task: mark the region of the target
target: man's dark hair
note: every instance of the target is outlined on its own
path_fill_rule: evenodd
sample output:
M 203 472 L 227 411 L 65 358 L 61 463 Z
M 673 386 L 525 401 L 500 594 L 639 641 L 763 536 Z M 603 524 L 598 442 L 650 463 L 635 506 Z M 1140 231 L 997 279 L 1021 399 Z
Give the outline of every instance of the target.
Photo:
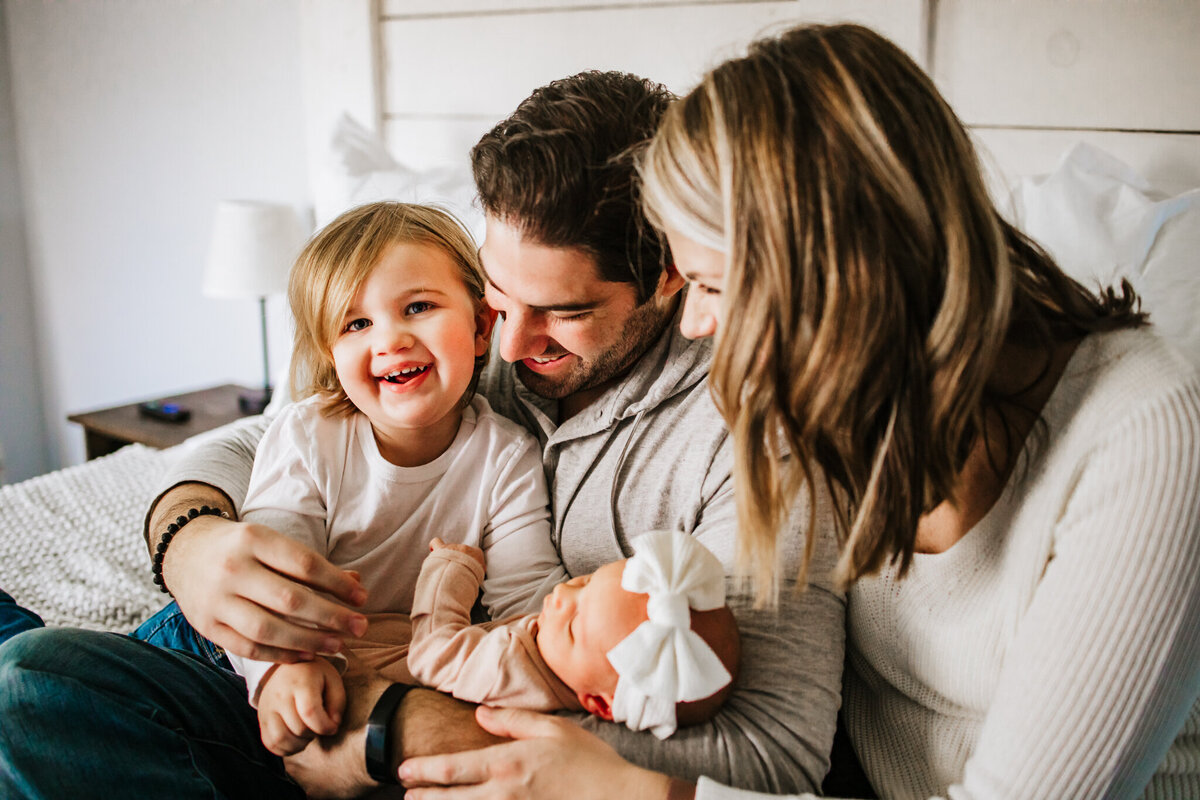
M 534 91 L 512 114 L 483 136 L 471 151 L 472 170 L 484 212 L 520 229 L 524 235 L 548 246 L 580 248 L 594 258 L 603 280 L 635 284 L 639 304 L 651 296 L 664 265 L 665 242 L 646 220 L 642 211 L 635 167 L 637 153 L 652 136 L 674 96 L 663 86 L 627 73 L 590 71 L 552 82 Z

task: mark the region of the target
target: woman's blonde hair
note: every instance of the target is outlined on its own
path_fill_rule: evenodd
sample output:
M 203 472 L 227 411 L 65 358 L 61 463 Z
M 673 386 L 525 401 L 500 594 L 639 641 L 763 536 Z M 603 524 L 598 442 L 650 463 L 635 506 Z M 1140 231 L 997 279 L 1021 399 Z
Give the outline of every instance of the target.
M 988 195 L 968 134 L 923 71 L 895 45 L 863 26 L 803 26 L 753 44 L 745 57 L 719 65 L 670 110 L 642 160 L 643 192 L 650 220 L 725 253 L 725 313 L 710 378 L 713 394 L 734 435 L 740 563 L 757 585 L 760 602 L 773 600 L 776 583 L 776 534 L 800 489 L 824 480 L 833 496 L 839 537 L 843 544 L 837 575 L 843 586 L 896 560 L 902 576 L 912 560 L 918 517 L 947 498 L 988 413 L 1016 398 L 994 396 L 986 387 L 1003 343 L 1017 339 L 1047 347 L 1053 340 L 1140 322 L 1129 285 L 1097 298 L 1064 275 L 1044 252 L 1000 217 Z M 809 536 L 804 576 L 815 536 Z
M 332 221 L 309 241 L 291 270 L 287 294 L 296 326 L 289 379 L 292 396 L 298 400 L 315 394 L 323 396 L 327 413 L 347 413 L 355 409 L 337 378 L 332 352 L 351 302 L 384 253 L 394 243 L 419 243 L 440 248 L 451 257 L 477 307 L 482 307 L 484 282 L 474 243 L 458 221 L 448 213 L 434 207 L 396 202 L 377 202 L 353 208 Z M 468 403 L 487 358 L 486 354 L 476 360 L 474 378 L 463 400 Z

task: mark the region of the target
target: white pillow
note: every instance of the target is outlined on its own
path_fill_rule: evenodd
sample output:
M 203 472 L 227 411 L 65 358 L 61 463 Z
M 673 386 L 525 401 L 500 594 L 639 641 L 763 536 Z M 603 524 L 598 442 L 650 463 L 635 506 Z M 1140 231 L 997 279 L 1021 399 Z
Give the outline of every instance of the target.
M 347 115 L 343 115 L 336 126 L 331 145 L 330 163 L 332 197 L 323 197 L 318 209 L 318 226 L 322 226 L 347 209 L 369 202 L 388 200 L 435 205 L 447 210 L 460 220 L 478 243 L 482 241 L 484 226 L 483 215 L 475 201 L 476 191 L 469 168 L 468 153 L 463 153 L 461 167 L 441 167 L 422 171 L 406 166 L 395 159 L 378 136 Z
M 1068 151 L 1051 174 L 1021 180 L 1012 190 L 1013 222 L 1040 243 L 1073 278 L 1090 287 L 1114 285 L 1125 277 L 1141 295 L 1144 308 L 1161 334 L 1200 368 L 1200 237 L 1200 188 L 1164 198 L 1130 167 L 1109 154 L 1084 142 Z

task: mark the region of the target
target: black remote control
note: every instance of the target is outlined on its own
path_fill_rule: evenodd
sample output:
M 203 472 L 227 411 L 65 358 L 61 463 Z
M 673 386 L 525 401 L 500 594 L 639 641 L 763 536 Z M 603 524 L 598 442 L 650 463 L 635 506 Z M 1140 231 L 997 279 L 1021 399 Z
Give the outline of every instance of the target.
M 180 423 L 188 421 L 191 415 L 190 409 L 178 403 L 166 403 L 158 401 L 148 401 L 139 404 L 139 410 L 142 415 L 167 422 Z

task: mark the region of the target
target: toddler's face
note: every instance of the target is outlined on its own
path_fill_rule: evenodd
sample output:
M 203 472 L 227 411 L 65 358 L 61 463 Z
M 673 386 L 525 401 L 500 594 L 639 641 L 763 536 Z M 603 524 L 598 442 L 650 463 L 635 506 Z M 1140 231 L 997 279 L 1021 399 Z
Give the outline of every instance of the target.
M 557 586 L 545 600 L 538 621 L 538 648 L 550 669 L 582 698 L 586 695 L 605 695 L 610 703 L 617 681 L 617 675 L 605 655 L 647 618 L 647 595 L 627 592 L 620 586 L 625 560 L 606 565 L 590 575 L 580 576 Z
M 352 403 L 370 419 L 382 452 L 389 458 L 389 446 L 411 447 L 425 437 L 445 448 L 457 432 L 460 416 L 458 406 L 473 376 L 475 358 L 487 351 L 485 316 L 469 293 L 451 256 L 439 247 L 415 242 L 396 242 L 388 247 L 355 295 L 331 350 L 338 379 Z

